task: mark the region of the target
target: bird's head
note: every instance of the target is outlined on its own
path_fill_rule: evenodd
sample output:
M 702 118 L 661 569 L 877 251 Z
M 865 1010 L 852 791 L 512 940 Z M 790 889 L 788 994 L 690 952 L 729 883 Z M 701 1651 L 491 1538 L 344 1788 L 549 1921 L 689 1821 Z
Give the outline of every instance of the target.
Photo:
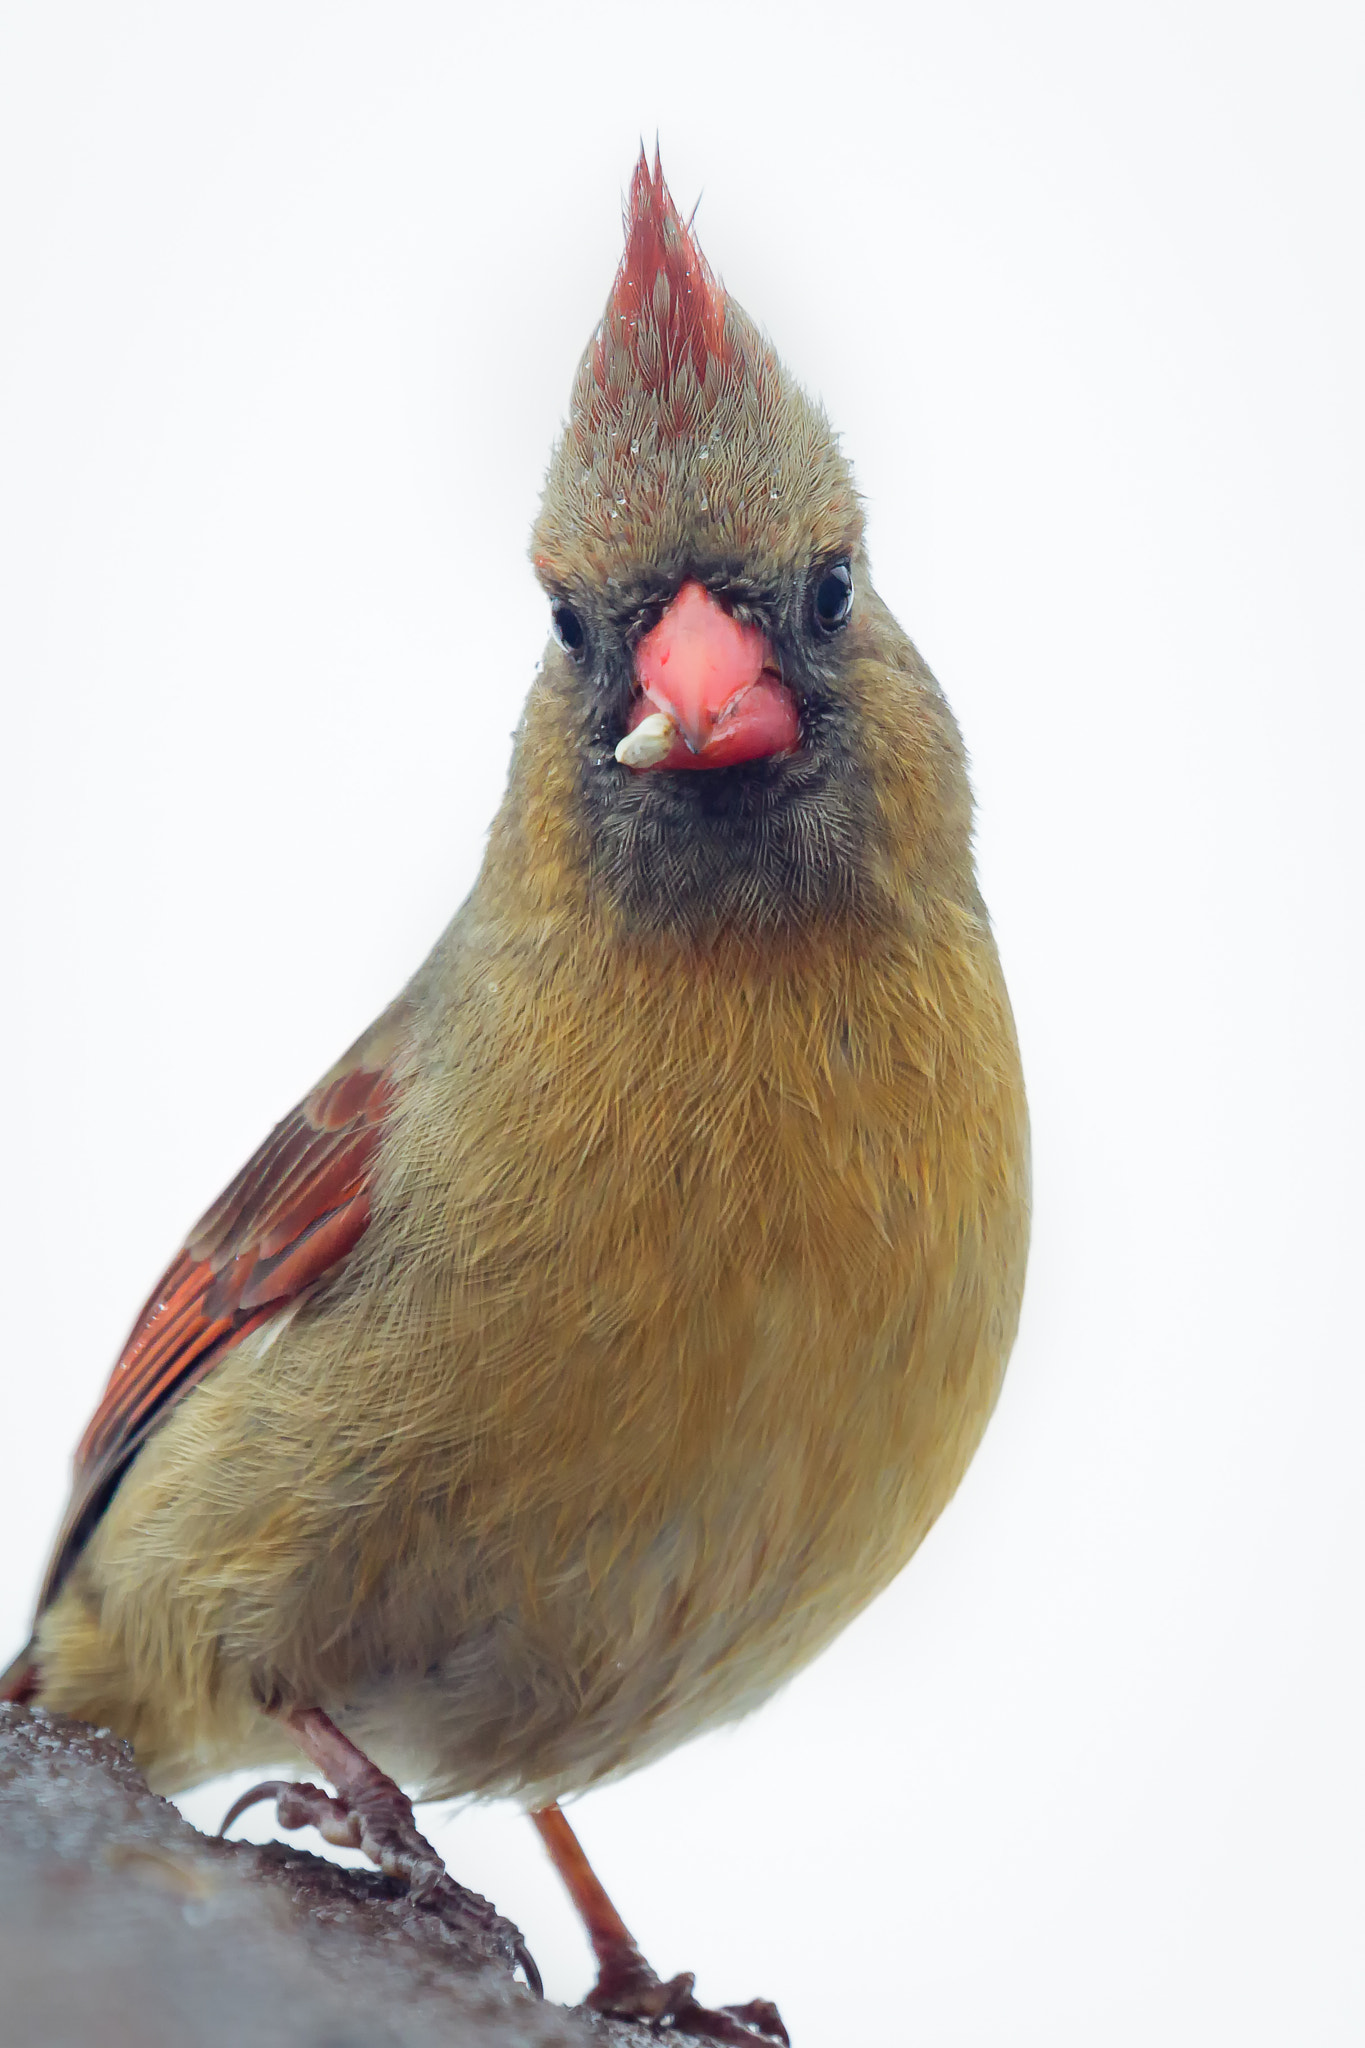
M 871 589 L 863 546 L 863 517 L 850 470 L 823 412 L 794 384 L 763 335 L 715 279 L 655 166 L 642 154 L 629 189 L 624 253 L 605 312 L 577 370 L 568 423 L 554 452 L 532 541 L 533 562 L 550 601 L 553 639 L 528 708 L 520 755 L 541 783 L 539 835 L 546 843 L 548 790 L 593 898 L 635 930 L 772 932 L 830 916 L 869 918 L 895 893 L 908 828 L 926 850 L 944 827 L 964 851 L 970 822 L 957 733 L 932 680 Z

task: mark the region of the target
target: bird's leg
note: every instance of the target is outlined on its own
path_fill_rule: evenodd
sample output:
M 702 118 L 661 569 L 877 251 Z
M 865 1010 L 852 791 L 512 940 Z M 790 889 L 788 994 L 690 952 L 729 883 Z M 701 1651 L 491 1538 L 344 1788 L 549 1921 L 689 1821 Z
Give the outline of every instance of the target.
M 534 1994 L 542 1995 L 541 1977 L 518 1929 L 494 1910 L 490 1903 L 452 1880 L 435 1848 L 419 1833 L 410 1800 L 397 1784 L 378 1769 L 318 1708 L 288 1710 L 279 1716 L 295 1740 L 336 1789 L 335 1798 L 315 1784 L 266 1780 L 235 1800 L 218 1831 L 222 1835 L 246 1809 L 263 1799 L 274 1799 L 278 1825 L 288 1830 L 312 1825 L 333 1845 L 359 1849 L 387 1876 L 405 1885 L 413 1902 L 437 1911 L 447 1924 L 474 1935 L 479 1947 L 522 1969 Z
M 553 1803 L 530 1815 L 585 1927 L 598 1964 L 598 1980 L 585 2001 L 590 2008 L 609 2015 L 649 2021 L 683 2035 L 725 2043 L 774 2043 L 789 2048 L 789 2037 L 773 2002 L 760 1999 L 715 2010 L 703 2007 L 693 1996 L 694 1975 L 686 1971 L 665 1982 L 653 1971 L 593 1871 L 578 1840 L 558 1805 Z

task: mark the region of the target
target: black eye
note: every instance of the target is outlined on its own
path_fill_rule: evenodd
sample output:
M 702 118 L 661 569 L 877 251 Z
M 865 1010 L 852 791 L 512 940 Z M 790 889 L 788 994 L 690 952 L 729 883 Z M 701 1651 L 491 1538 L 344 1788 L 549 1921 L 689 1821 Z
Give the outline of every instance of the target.
M 576 657 L 582 654 L 586 640 L 585 630 L 578 614 L 568 605 L 562 602 L 557 602 L 552 605 L 551 617 L 552 631 L 560 646 L 571 655 Z
M 854 592 L 850 570 L 847 564 L 839 563 L 819 573 L 814 589 L 813 602 L 815 621 L 824 630 L 830 633 L 845 624 L 851 612 Z

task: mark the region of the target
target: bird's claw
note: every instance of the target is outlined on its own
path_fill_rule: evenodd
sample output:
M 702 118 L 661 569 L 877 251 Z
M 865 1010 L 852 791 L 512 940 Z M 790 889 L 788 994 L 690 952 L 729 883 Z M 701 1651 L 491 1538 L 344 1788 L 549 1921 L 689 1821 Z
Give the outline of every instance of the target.
M 312 1825 L 333 1846 L 358 1849 L 389 1878 L 405 1886 L 411 1902 L 434 1912 L 454 1931 L 476 1934 L 482 1947 L 490 1947 L 511 1967 L 520 1967 L 534 1996 L 543 1997 L 542 1978 L 518 1928 L 482 1897 L 451 1879 L 441 1858 L 416 1828 L 410 1802 L 390 1780 L 382 1780 L 361 1790 L 350 1801 L 333 1796 L 315 1784 L 289 1781 L 264 1781 L 234 1800 L 219 1829 L 220 1838 L 249 1807 L 268 1799 L 275 1802 L 277 1824 L 288 1831 Z
M 706 2008 L 693 1997 L 694 1973 L 686 1972 L 662 1981 L 635 1948 L 603 1959 L 597 1983 L 586 2002 L 591 2009 L 612 2017 L 638 2020 L 689 2038 L 731 2044 L 762 2044 L 762 2048 L 790 2048 L 790 2038 L 773 2001 L 762 1999 L 716 2009 Z
M 343 1802 L 333 1797 L 322 1788 L 309 1783 L 276 1780 L 259 1782 L 232 1803 L 217 1832 L 223 1838 L 238 1818 L 253 1805 L 269 1800 L 275 1803 L 277 1824 L 288 1831 L 311 1825 L 336 1847 L 364 1848 L 360 1817 Z
M 597 1982 L 585 2001 L 590 2009 L 611 2017 L 642 2020 L 657 2026 L 673 2025 L 677 2014 L 689 2002 L 695 1981 L 694 1973 L 684 1971 L 670 1980 L 662 1980 L 634 1947 L 625 1951 L 612 1953 L 601 1961 Z
M 672 2030 L 682 2035 L 723 2043 L 775 2044 L 775 2048 L 790 2048 L 790 2036 L 773 2001 L 760 1998 L 716 2009 L 705 2008 L 690 1996 L 671 2019 Z

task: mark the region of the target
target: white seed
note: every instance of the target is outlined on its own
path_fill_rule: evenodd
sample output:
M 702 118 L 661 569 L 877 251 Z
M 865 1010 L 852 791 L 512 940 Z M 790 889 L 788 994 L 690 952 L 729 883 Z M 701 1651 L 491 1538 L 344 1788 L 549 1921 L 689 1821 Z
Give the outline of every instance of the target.
M 655 712 L 644 719 L 619 742 L 615 750 L 615 758 L 618 763 L 634 769 L 653 767 L 662 761 L 671 750 L 676 734 L 675 722 L 665 712 Z

